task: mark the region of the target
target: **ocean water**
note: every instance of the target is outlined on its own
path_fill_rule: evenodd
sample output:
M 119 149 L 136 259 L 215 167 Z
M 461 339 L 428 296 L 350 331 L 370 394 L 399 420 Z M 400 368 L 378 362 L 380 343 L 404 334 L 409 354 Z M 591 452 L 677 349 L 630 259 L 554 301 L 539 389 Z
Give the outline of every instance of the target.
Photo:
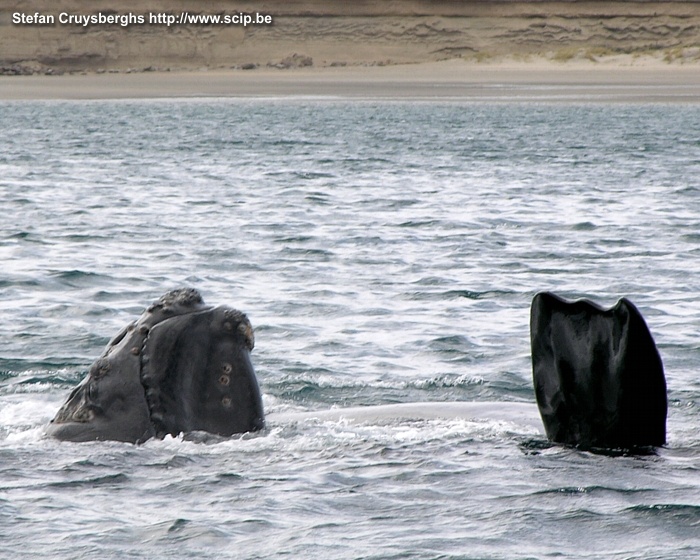
M 303 98 L 0 103 L 0 558 L 483 559 L 693 559 L 700 552 L 700 106 L 676 104 L 402 102 Z M 533 403 L 528 324 L 531 297 L 544 289 L 609 305 L 626 295 L 641 309 L 657 342 L 666 370 L 669 395 L 668 444 L 654 455 L 610 457 L 547 444 L 536 426 L 488 418 L 379 418 L 356 423 L 337 418 L 270 424 L 265 432 L 208 443 L 173 437 L 139 446 L 110 442 L 75 444 L 48 440 L 41 431 L 111 337 L 165 291 L 181 286 L 197 287 L 209 304 L 226 303 L 247 312 L 256 330 L 255 366 L 268 413 L 417 402 L 488 401 Z

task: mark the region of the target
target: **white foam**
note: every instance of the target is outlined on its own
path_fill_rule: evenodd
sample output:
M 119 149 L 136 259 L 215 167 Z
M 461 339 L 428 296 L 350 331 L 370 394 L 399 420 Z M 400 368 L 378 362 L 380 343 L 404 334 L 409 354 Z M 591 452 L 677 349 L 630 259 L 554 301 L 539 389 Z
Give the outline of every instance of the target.
M 354 424 L 364 424 L 394 422 L 399 421 L 457 420 L 489 422 L 503 422 L 522 427 L 530 431 L 534 429 L 543 434 L 542 424 L 536 406 L 528 403 L 488 402 L 420 402 L 360 407 L 336 408 L 319 411 L 271 413 L 266 417 L 269 426 L 314 420 L 322 422 L 344 422 Z

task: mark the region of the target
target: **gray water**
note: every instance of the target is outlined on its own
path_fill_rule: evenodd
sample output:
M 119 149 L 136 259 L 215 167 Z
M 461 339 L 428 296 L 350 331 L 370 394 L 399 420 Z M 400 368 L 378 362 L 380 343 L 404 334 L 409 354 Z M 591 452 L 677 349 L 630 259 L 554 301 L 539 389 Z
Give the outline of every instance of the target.
M 541 559 L 693 559 L 700 552 L 700 105 L 516 104 L 308 99 L 206 100 L 0 103 L 0 557 L 98 558 Z M 226 303 L 247 312 L 257 332 L 253 358 L 268 413 L 425 401 L 533 401 L 529 350 L 529 303 L 543 289 L 608 305 L 627 295 L 643 312 L 662 354 L 669 388 L 668 444 L 654 455 L 609 457 L 548 444 L 533 426 L 484 418 L 381 419 L 358 423 L 318 420 L 272 425 L 263 433 L 207 443 L 172 437 L 138 446 L 111 442 L 72 444 L 45 439 L 42 429 L 111 337 L 163 292 L 182 285 L 199 288 L 208 304 Z

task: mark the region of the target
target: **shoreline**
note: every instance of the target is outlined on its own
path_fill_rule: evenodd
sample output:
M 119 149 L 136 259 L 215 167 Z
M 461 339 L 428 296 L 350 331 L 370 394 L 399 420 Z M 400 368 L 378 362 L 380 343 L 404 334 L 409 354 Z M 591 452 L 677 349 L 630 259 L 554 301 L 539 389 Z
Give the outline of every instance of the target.
M 283 70 L 274 69 L 85 74 L 53 76 L 0 76 L 0 100 L 80 100 L 190 98 L 278 98 L 303 97 L 365 99 L 390 99 L 540 102 L 613 102 L 700 103 L 700 65 L 669 64 L 655 59 L 634 59 L 628 57 L 605 62 L 575 61 L 560 63 L 546 60 L 479 63 L 460 60 L 374 67 L 310 68 Z

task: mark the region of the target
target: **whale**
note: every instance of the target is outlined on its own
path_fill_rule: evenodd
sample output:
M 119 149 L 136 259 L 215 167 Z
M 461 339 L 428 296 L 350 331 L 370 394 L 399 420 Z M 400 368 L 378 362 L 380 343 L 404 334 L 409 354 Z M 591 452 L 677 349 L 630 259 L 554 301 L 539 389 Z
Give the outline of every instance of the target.
M 401 403 L 320 410 L 264 413 L 260 389 L 250 356 L 254 346 L 254 330 L 246 314 L 228 306 L 207 306 L 196 289 L 182 288 L 168 292 L 146 309 L 139 319 L 126 326 L 108 344 L 79 385 L 75 387 L 47 427 L 46 434 L 59 440 L 76 442 L 113 440 L 139 444 L 153 438 L 201 433 L 224 437 L 263 430 L 267 426 L 306 421 L 364 423 L 390 420 L 481 419 L 510 422 L 547 437 L 551 442 L 588 449 L 631 448 L 665 444 L 666 388 L 662 362 L 647 325 L 638 310 L 625 298 L 610 310 L 586 300 L 569 301 L 548 292 L 537 293 L 532 301 L 530 325 L 535 402 L 459 402 Z
M 110 440 L 139 443 L 155 437 L 198 431 L 224 436 L 261 430 L 265 425 L 261 395 L 250 357 L 254 344 L 253 327 L 245 314 L 228 306 L 208 307 L 197 290 L 185 288 L 168 292 L 147 308 L 138 320 L 129 324 L 110 341 L 100 357 L 93 363 L 83 381 L 74 389 L 47 428 L 48 435 L 66 441 Z

